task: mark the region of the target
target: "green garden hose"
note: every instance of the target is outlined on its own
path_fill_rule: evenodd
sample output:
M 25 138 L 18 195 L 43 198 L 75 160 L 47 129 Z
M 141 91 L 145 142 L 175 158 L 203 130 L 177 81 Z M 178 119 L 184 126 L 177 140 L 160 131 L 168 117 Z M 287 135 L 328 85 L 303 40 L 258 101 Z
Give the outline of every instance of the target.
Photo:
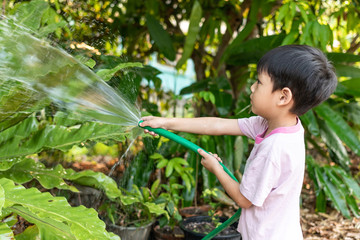
M 165 137 L 176 142 L 189 149 L 195 152 L 196 153 L 198 153 L 198 149 L 201 149 L 208 153 L 208 152 L 195 144 L 173 133 L 161 128 L 152 128 L 148 126 L 144 126 L 146 127 L 142 127 L 143 128 Z M 234 215 L 219 226 L 203 238 L 202 240 L 206 240 L 211 239 L 217 235 L 220 232 L 239 219 L 241 213 L 241 209 L 238 209 L 238 210 Z M 233 179 L 238 182 L 238 181 L 232 173 L 220 162 L 219 161 L 220 164 L 223 168 L 226 173 Z M 141 127 L 140 125 L 143 121 L 142 119 L 140 122 L 139 120 L 138 126 Z

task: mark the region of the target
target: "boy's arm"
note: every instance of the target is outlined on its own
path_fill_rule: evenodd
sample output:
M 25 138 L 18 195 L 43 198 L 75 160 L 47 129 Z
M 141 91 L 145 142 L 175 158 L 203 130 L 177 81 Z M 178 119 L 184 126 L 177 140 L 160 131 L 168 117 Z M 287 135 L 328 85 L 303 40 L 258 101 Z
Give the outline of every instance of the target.
M 237 182 L 233 179 L 224 171 L 222 167 L 219 163 L 220 158 L 216 159 L 217 155 L 213 156 L 200 149 L 198 150 L 199 154 L 204 158 L 201 160 L 201 164 L 207 169 L 211 172 L 215 174 L 218 179 L 225 190 L 228 194 L 236 203 L 239 207 L 244 208 L 248 208 L 252 206 L 252 204 L 247 198 L 243 196 L 241 192 L 240 193 L 239 183 Z
M 172 130 L 182 132 L 187 132 L 196 134 L 211 135 L 243 135 L 238 125 L 237 119 L 228 119 L 211 117 L 191 118 L 165 118 L 150 116 L 144 117 L 141 119 L 144 121 L 141 125 L 142 127 L 147 126 L 154 128 L 163 128 L 168 130 Z

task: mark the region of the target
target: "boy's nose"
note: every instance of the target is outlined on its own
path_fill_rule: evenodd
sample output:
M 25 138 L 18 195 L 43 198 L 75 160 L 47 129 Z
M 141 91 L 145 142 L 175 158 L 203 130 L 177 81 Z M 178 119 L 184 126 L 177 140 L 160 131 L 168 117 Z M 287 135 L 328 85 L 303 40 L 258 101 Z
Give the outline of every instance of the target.
M 254 92 L 254 90 L 256 82 L 252 84 L 250 88 L 251 92 Z

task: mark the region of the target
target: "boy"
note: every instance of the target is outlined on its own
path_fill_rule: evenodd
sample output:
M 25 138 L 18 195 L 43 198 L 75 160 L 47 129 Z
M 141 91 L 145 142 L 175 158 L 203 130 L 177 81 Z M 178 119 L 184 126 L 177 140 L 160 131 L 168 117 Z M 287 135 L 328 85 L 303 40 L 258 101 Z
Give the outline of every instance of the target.
M 243 135 L 255 139 L 255 144 L 247 161 L 243 177 L 240 185 L 225 173 L 219 163 L 221 159 L 215 154 L 211 155 L 199 150 L 202 157 L 201 164 L 216 176 L 230 197 L 243 209 L 239 222 L 238 229 L 244 240 L 258 240 L 262 239 L 275 240 L 294 240 L 303 239 L 300 223 L 300 195 L 304 176 L 305 158 L 304 130 L 298 117 L 328 98 L 336 88 L 337 80 L 332 66 L 320 50 L 304 45 L 289 45 L 276 48 L 270 51 L 261 58 L 257 66 L 258 80 L 251 87 L 251 101 L 253 113 L 259 116 L 241 119 L 225 119 L 208 117 L 187 119 L 144 117 L 142 126 L 149 126 L 153 128 L 162 128 L 191 133 L 211 135 Z

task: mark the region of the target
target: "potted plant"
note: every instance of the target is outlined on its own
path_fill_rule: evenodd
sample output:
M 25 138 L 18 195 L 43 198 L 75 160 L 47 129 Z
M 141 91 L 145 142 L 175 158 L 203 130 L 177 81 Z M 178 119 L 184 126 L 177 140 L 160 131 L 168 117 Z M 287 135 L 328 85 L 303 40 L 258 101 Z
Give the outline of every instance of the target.
M 165 208 L 169 215 L 168 220 L 164 216 L 159 219 L 159 223 L 154 228 L 154 237 L 159 240 L 168 239 L 176 240 L 183 239 L 183 232 L 178 226 L 179 222 L 183 219 L 179 212 L 179 208 L 183 201 L 182 193 L 185 188 L 190 189 L 194 186 L 195 182 L 191 173 L 193 170 L 185 159 L 178 157 L 167 159 L 160 154 L 156 153 L 151 156 L 157 163 L 157 168 L 160 174 L 157 181 L 163 180 L 167 184 L 160 184 L 161 188 L 161 191 L 156 201 L 158 203 L 165 204 Z
M 164 215 L 165 220 L 169 218 L 168 213 L 165 209 L 165 204 L 159 203 L 155 203 L 155 197 L 151 190 L 156 191 L 156 184 L 155 182 L 151 188 L 143 187 L 140 190 L 135 184 L 130 191 L 120 188 L 122 195 L 114 201 L 106 200 L 99 209 L 99 211 L 107 224 L 108 230 L 115 233 L 120 236 L 122 240 L 147 239 L 150 234 L 151 228 L 157 217 Z
M 169 183 L 169 185 L 161 184 L 163 191 L 160 195 L 157 200 L 158 203 L 165 204 L 165 208 L 169 215 L 169 219 L 164 216 L 159 219 L 158 224 L 154 226 L 154 236 L 156 240 L 178 240 L 183 239 L 184 234 L 178 226 L 179 222 L 183 219 L 179 212 L 178 208 L 179 202 L 183 200 L 183 199 L 179 193 L 185 187 L 176 182 L 175 178 L 171 177 Z
M 205 189 L 202 194 L 201 197 L 203 199 L 204 205 L 198 206 L 193 206 L 187 207 L 180 209 L 180 213 L 184 219 L 185 218 L 186 218 L 194 216 L 208 216 L 209 214 L 210 213 L 215 211 L 212 209 L 216 209 L 217 205 L 219 205 L 219 202 L 216 202 L 212 201 L 212 197 L 217 198 L 220 196 L 219 191 L 216 187 L 212 189 Z
M 224 218 L 218 217 L 214 215 L 212 216 L 195 216 L 187 218 L 180 222 L 180 227 L 184 232 L 185 239 L 190 240 L 198 240 L 202 239 L 213 230 L 217 227 L 223 222 L 227 220 Z M 225 229 L 212 239 L 217 240 L 241 240 L 241 235 L 237 231 L 237 221 Z
M 185 239 L 201 239 L 213 230 L 222 224 L 226 219 L 218 216 L 215 211 L 220 204 L 225 201 L 217 202 L 212 201 L 212 198 L 219 199 L 219 196 L 222 196 L 221 191 L 216 188 L 211 189 L 205 189 L 202 194 L 202 198 L 206 204 L 209 204 L 204 206 L 210 206 L 208 212 L 207 210 L 207 215 L 190 216 L 186 218 L 180 222 L 180 227 L 184 232 Z M 230 240 L 234 239 L 241 239 L 241 235 L 237 231 L 237 223 L 235 223 L 230 226 L 221 232 L 215 237 L 212 239 L 226 239 Z

